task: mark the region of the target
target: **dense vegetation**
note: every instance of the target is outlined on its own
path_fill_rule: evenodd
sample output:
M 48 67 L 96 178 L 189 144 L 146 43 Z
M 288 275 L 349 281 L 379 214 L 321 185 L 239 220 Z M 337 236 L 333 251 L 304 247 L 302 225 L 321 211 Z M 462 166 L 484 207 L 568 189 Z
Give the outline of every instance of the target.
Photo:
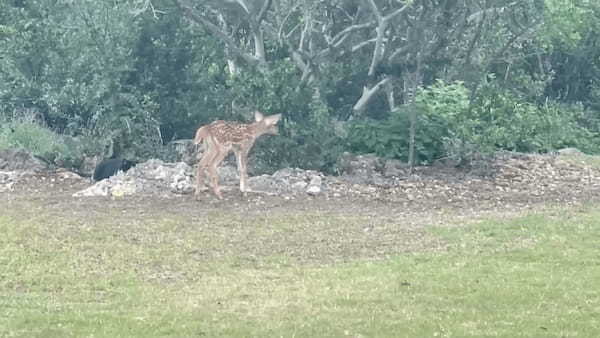
M 343 151 L 370 152 L 419 164 L 450 157 L 461 161 L 500 149 L 543 153 L 571 145 L 587 152 L 599 152 L 600 113 L 600 2 L 589 0 L 458 1 L 448 0 L 305 0 L 226 0 L 105 0 L 7 0 L 0 2 L 0 148 L 23 146 L 51 160 L 77 167 L 84 156 L 116 154 L 140 159 L 164 155 L 164 145 L 172 140 L 191 137 L 196 127 L 215 119 L 249 120 L 252 110 L 284 114 L 281 136 L 262 140 L 256 150 L 267 165 L 312 168 L 334 171 L 337 157 Z

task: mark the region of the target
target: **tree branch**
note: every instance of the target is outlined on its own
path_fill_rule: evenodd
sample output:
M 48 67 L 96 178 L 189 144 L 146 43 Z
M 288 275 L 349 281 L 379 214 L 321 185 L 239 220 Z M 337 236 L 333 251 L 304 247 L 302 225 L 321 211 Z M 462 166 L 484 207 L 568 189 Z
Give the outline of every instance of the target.
M 239 48 L 235 42 L 227 33 L 223 31 L 217 26 L 201 15 L 197 14 L 185 0 L 175 0 L 175 2 L 182 11 L 186 17 L 203 26 L 223 42 L 225 43 L 229 50 L 243 59 L 249 64 L 253 66 L 258 65 L 260 60 L 253 55 Z
M 272 3 L 272 0 L 265 0 L 261 9 L 259 13 L 256 21 L 259 26 L 264 19 L 265 19 L 267 12 L 269 9 Z
M 390 81 L 390 78 L 386 77 L 380 81 L 375 85 L 371 89 L 366 86 L 363 87 L 363 92 L 361 96 L 353 107 L 354 112 L 362 112 L 365 110 L 368 103 L 371 99 L 386 83 Z
M 235 0 L 235 2 L 236 2 L 243 8 L 246 13 L 247 14 L 251 14 L 251 11 L 248 5 L 245 0 Z

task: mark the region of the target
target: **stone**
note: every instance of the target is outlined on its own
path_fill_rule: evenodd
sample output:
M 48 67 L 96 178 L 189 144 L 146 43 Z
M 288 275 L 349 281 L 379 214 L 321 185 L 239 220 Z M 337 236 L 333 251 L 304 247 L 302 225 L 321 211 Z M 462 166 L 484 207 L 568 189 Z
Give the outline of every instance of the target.
M 307 189 L 306 192 L 310 195 L 316 195 L 321 193 L 322 189 L 321 190 L 322 180 L 320 176 L 314 175 L 311 179 Z

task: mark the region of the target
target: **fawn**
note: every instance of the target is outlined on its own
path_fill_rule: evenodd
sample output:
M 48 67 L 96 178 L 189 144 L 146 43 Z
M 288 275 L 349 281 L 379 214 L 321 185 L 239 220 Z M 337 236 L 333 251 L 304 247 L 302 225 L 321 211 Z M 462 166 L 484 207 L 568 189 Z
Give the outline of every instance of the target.
M 200 188 L 204 186 L 204 179 L 205 171 L 208 171 L 209 179 L 214 193 L 219 199 L 223 198 L 222 194 L 218 185 L 218 177 L 217 168 L 230 151 L 235 152 L 240 179 L 240 191 L 243 193 L 250 191 L 247 186 L 247 160 L 248 154 L 255 142 L 257 138 L 264 134 L 278 135 L 278 131 L 277 124 L 281 117 L 281 114 L 266 116 L 256 110 L 255 114 L 255 122 L 248 124 L 219 120 L 215 121 L 210 124 L 200 127 L 195 134 L 194 143 L 198 144 L 203 141 L 205 149 L 203 156 L 199 163 L 196 178 L 196 195 L 200 194 Z

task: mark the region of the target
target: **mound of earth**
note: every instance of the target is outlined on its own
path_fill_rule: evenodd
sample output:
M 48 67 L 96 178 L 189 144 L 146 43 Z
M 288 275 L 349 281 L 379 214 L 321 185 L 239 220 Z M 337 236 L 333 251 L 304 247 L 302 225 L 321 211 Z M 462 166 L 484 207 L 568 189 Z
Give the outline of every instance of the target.
M 47 162 L 22 149 L 6 149 L 4 150 L 0 150 L 0 171 L 22 171 L 39 172 L 47 170 L 49 166 Z
M 408 167 L 398 161 L 382 159 L 371 155 L 345 155 L 340 162 L 340 176 L 329 176 L 317 171 L 287 168 L 281 169 L 271 175 L 254 176 L 249 179 L 249 185 L 255 191 L 288 200 L 302 197 L 315 196 L 329 200 L 354 198 L 392 203 L 398 207 L 413 207 L 421 209 L 438 209 L 448 206 L 471 207 L 475 201 L 479 205 L 485 204 L 491 207 L 505 205 L 525 205 L 541 202 L 569 203 L 594 199 L 600 196 L 600 171 L 597 157 L 585 155 L 575 151 L 541 155 L 537 154 L 499 153 L 481 165 L 486 170 L 463 169 L 452 166 L 439 166 L 417 167 L 411 172 Z M 34 181 L 50 183 L 50 187 L 71 192 L 74 197 L 144 195 L 176 198 L 194 193 L 195 188 L 193 167 L 184 162 L 169 163 L 154 159 L 139 164 L 125 173 L 120 173 L 106 180 L 94 182 L 65 171 L 51 171 L 37 160 L 18 151 L 0 153 L 0 185 L 0 191 L 14 191 Z M 220 180 L 226 199 L 238 195 L 238 176 L 236 166 L 226 165 L 219 169 Z M 204 194 L 209 198 L 214 198 L 207 189 Z M 36 185 L 36 189 L 42 189 L 41 185 Z

